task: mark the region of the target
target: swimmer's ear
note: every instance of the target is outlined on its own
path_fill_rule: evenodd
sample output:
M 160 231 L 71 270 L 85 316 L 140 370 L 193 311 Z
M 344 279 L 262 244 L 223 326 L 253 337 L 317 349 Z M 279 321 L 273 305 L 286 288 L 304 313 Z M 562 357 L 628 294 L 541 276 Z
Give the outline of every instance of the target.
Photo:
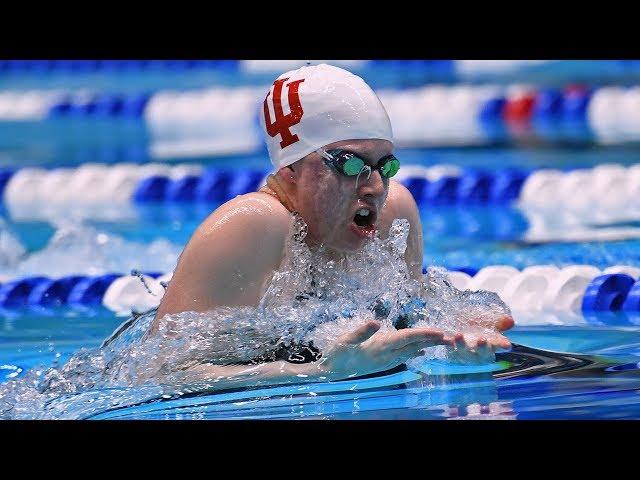
M 281 180 L 289 184 L 296 184 L 297 182 L 299 172 L 295 169 L 294 169 L 292 165 L 287 166 L 282 168 L 278 170 L 278 175 Z

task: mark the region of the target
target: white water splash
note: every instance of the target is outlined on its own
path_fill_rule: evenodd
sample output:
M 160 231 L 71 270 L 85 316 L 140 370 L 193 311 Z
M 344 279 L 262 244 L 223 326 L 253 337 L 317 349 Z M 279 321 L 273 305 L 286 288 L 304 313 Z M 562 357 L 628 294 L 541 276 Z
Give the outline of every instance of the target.
M 258 363 L 264 361 L 304 356 L 300 351 L 313 348 L 328 351 L 336 339 L 370 319 L 376 318 L 382 322 L 382 330 L 420 326 L 433 326 L 452 333 L 474 329 L 475 333 L 495 332 L 495 319 L 509 313 L 508 307 L 491 292 L 461 292 L 450 285 L 441 271 L 431 268 L 421 280 L 412 279 L 403 258 L 410 226 L 406 220 L 395 220 L 386 240 L 375 238 L 359 252 L 336 260 L 322 247 L 312 252 L 304 242 L 306 226 L 299 217 L 293 223 L 285 261 L 273 276 L 265 294 L 257 307 L 221 307 L 205 313 L 185 312 L 166 316 L 154 323 L 154 311 L 126 321 L 99 349 L 78 351 L 63 367 L 29 371 L 24 378 L 10 381 L 0 388 L 0 418 L 84 418 L 110 409 L 194 391 L 215 389 L 216 378 L 199 386 L 176 383 L 176 378 L 184 379 L 189 368 L 203 364 L 225 365 Z M 425 358 L 447 359 L 450 352 L 445 346 L 425 350 Z M 62 235 L 55 244 L 62 248 L 66 241 Z
M 133 269 L 153 271 L 170 272 L 174 269 L 182 247 L 163 239 L 158 239 L 148 244 L 128 241 L 118 236 L 106 233 L 82 224 L 70 223 L 60 225 L 46 247 L 26 257 L 22 256 L 9 267 L 4 269 L 4 273 L 13 277 L 23 277 L 37 275 L 44 275 L 53 278 L 76 274 L 93 276 L 108 273 L 127 273 Z M 0 252 L 9 251 L 2 248 L 0 233 Z

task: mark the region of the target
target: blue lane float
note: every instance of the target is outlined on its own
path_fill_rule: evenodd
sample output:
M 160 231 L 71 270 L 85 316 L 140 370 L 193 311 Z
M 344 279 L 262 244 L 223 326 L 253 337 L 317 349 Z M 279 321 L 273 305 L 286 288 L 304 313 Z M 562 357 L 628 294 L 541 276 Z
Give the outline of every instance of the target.
M 96 99 L 95 106 L 96 114 L 104 116 L 114 116 L 120 114 L 122 110 L 124 104 L 123 97 L 119 95 L 115 94 L 103 94 Z
M 160 168 L 154 176 L 142 177 L 135 170 L 121 175 L 132 175 L 136 178 L 130 184 L 130 190 L 118 193 L 123 201 L 144 202 L 191 202 L 220 203 L 250 192 L 256 191 L 268 172 L 262 169 L 249 169 L 235 170 L 211 168 L 198 175 L 199 169 L 179 171 L 163 164 L 152 164 Z M 530 178 L 540 174 L 544 175 L 547 170 L 530 171 L 509 168 L 493 171 L 486 171 L 478 169 L 465 169 L 457 176 L 443 176 L 434 180 L 429 180 L 429 172 L 405 177 L 401 181 L 409 190 L 419 206 L 435 205 L 508 205 L 520 199 L 525 185 Z M 0 193 L 7 203 L 24 202 L 22 182 L 27 178 L 38 178 L 32 188 L 45 188 L 47 175 L 56 170 L 52 169 L 42 174 L 38 168 L 22 177 L 21 170 L 0 170 Z M 101 201 L 112 200 L 110 191 L 91 192 L 94 200 L 98 194 Z M 106 158 L 110 163 L 120 154 L 115 150 L 106 150 L 113 158 Z M 77 190 L 73 198 L 81 203 L 83 191 Z M 106 184 L 115 190 L 122 183 L 112 182 Z M 42 191 L 38 194 L 45 198 L 53 193 Z M 632 173 L 636 166 L 621 167 Z M 22 186 L 18 187 L 11 183 L 15 179 Z M 118 164 L 111 164 L 108 168 L 118 169 Z M 140 163 L 141 170 L 150 166 Z M 5 198 L 12 191 L 11 199 Z M 531 201 L 531 195 L 523 201 Z M 145 154 L 139 147 L 140 155 Z M 105 169 L 102 164 L 98 169 Z M 103 172 L 108 175 L 109 170 Z
M 114 282 L 142 275 L 156 279 L 160 277 L 170 278 L 158 271 L 140 272 L 133 270 L 130 275 L 110 273 L 93 277 L 81 275 L 72 275 L 54 279 L 43 276 L 35 276 L 12 280 L 0 285 L 0 309 L 8 310 L 29 307 L 56 307 L 65 306 L 94 308 L 105 304 L 105 295 Z M 581 306 L 581 310 L 587 319 L 596 323 L 627 322 L 626 317 L 637 319 L 640 312 L 640 280 L 626 274 L 618 273 L 600 275 L 592 279 L 585 288 Z M 446 270 L 463 272 L 473 278 L 480 270 L 469 266 L 448 266 Z M 610 312 L 617 315 L 613 317 L 599 317 L 597 312 Z M 162 297 L 161 292 L 152 294 L 158 299 Z M 429 265 L 424 264 L 422 270 L 425 274 Z M 118 301 L 116 296 L 109 301 Z
M 203 202 L 221 202 L 227 199 L 227 192 L 233 179 L 233 172 L 221 169 L 209 169 L 203 175 L 196 189 L 196 200 Z
M 235 198 L 236 196 L 255 191 L 258 189 L 260 181 L 266 176 L 267 172 L 260 170 L 255 171 L 242 171 L 236 172 L 228 186 L 228 189 L 226 195 L 228 199 Z
M 556 120 L 561 117 L 564 103 L 564 97 L 560 91 L 551 89 L 544 89 L 537 93 L 536 102 L 533 108 L 533 119 L 545 121 Z
M 122 116 L 135 118 L 140 117 L 143 115 L 145 108 L 147 104 L 151 98 L 152 94 L 148 92 L 136 93 L 138 94 L 127 95 L 122 101 L 122 107 L 120 112 Z
M 500 122 L 502 118 L 502 113 L 507 100 L 503 97 L 495 97 L 497 98 L 492 98 L 486 101 L 482 107 L 479 113 L 479 120 L 484 123 L 491 123 Z
M 429 184 L 429 179 L 422 177 L 408 177 L 403 179 L 401 183 L 410 191 L 416 202 L 420 202 L 424 198 L 426 197 L 426 190 Z
M 192 202 L 196 200 L 196 190 L 201 180 L 201 177 L 193 175 L 187 175 L 187 176 L 171 181 L 166 188 L 165 196 L 164 200 L 175 202 Z
M 564 120 L 573 121 L 586 121 L 586 118 L 588 106 L 593 93 L 591 90 L 584 89 L 573 89 L 566 93 L 565 93 L 562 104 L 562 116 Z
M 91 97 L 78 99 L 70 95 L 64 96 L 60 100 L 49 107 L 49 117 L 118 117 L 141 118 L 144 113 L 147 104 L 153 95 L 148 92 L 122 94 L 105 92 Z
M 133 198 L 135 202 L 149 202 L 153 201 L 157 202 L 164 201 L 167 195 L 167 190 L 172 181 L 168 177 L 157 175 L 158 176 L 153 176 L 143 179 L 137 186 L 134 193 Z
M 28 305 L 36 305 L 45 307 L 60 306 L 66 304 L 70 293 L 75 286 L 82 281 L 88 278 L 85 276 L 74 275 L 65 277 L 55 280 L 49 280 L 38 283 L 31 291 L 28 296 L 27 301 Z
M 475 268 L 467 266 L 455 266 L 445 268 L 449 271 L 458 271 L 463 272 L 473 277 L 480 270 Z M 427 271 L 427 270 L 430 265 L 424 264 L 423 264 L 422 268 L 422 272 L 424 275 Z
M 236 60 L 183 60 L 178 60 L 10 60 L 0 61 L 0 71 L 13 72 L 59 72 L 83 74 L 100 71 L 136 71 L 155 70 L 176 71 L 200 69 L 212 69 L 237 70 L 240 62 Z
M 27 306 L 29 296 L 33 289 L 40 284 L 49 281 L 48 277 L 38 276 L 36 277 L 29 277 L 8 282 L 0 286 L 0 307 L 5 308 L 17 308 Z
M 0 170 L 0 198 L 2 198 L 3 193 L 6 186 L 15 172 L 14 170 L 13 170 L 4 169 Z
M 490 193 L 489 197 L 492 202 L 497 203 L 507 203 L 516 200 L 519 196 L 522 187 L 528 176 L 527 172 L 511 169 L 504 169 L 506 170 L 499 171 L 493 178 L 490 188 Z
M 510 203 L 518 198 L 523 185 L 529 174 L 523 171 L 512 169 L 507 169 L 496 172 L 490 172 L 477 169 L 466 169 L 459 177 L 445 176 L 431 182 L 426 177 L 406 177 L 401 181 L 410 191 L 418 204 L 469 204 Z
M 98 277 L 86 278 L 77 283 L 70 291 L 67 302 L 69 305 L 88 306 L 93 306 L 101 304 L 103 296 L 110 284 L 123 274 L 106 274 Z
M 491 187 L 493 182 L 493 176 L 486 171 L 468 169 L 464 171 L 459 180 L 456 198 L 458 203 L 489 203 Z
M 429 183 L 426 189 L 426 196 L 419 200 L 434 204 L 447 204 L 454 203 L 457 198 L 457 194 L 458 186 L 460 181 L 459 177 L 446 176 Z
M 74 101 L 70 102 L 69 109 L 65 111 L 69 116 L 76 117 L 83 117 L 93 116 L 96 112 L 97 108 L 97 104 L 98 96 L 93 96 L 85 100 L 78 101 Z
M 621 309 L 626 297 L 634 283 L 634 279 L 630 276 L 625 274 L 608 274 L 595 277 L 587 287 L 582 302 L 582 311 L 617 311 Z
M 466 266 L 462 266 L 464 267 L 453 267 L 448 269 L 448 270 L 464 272 L 472 277 L 476 275 L 479 270 L 479 269 L 472 267 Z
M 638 280 L 630 289 L 628 293 L 622 306 L 622 310 L 628 312 L 640 312 L 640 280 Z
M 48 116 L 53 118 L 67 115 L 70 111 L 72 106 L 72 101 L 68 98 L 64 98 L 59 101 L 51 106 L 49 109 Z
M 142 275 L 145 275 L 153 278 L 155 279 L 165 274 L 162 272 L 152 271 L 154 272 L 142 272 Z M 132 273 L 133 275 L 133 272 Z

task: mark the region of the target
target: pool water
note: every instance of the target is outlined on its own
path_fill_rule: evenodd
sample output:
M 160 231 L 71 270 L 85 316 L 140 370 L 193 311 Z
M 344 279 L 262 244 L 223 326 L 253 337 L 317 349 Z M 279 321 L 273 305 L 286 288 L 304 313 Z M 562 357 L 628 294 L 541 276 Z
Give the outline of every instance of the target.
M 152 398 L 141 403 L 129 404 L 125 401 L 82 417 L 96 419 L 297 419 L 305 418 L 366 419 L 640 419 L 640 327 L 629 325 L 605 326 L 562 327 L 551 326 L 515 327 L 508 335 L 514 344 L 512 351 L 498 354 L 496 363 L 480 365 L 454 365 L 432 361 L 419 366 L 419 370 L 401 369 L 365 378 L 337 382 L 224 391 L 207 394 Z M 0 342 L 0 380 L 19 378 L 29 369 L 62 364 L 81 347 L 97 347 L 121 321 L 108 312 L 99 310 L 79 312 L 67 310 L 54 312 L 24 312 L 20 317 L 3 320 Z
M 528 321 L 507 332 L 514 349 L 498 353 L 494 364 L 457 365 L 434 361 L 338 382 L 266 387 L 166 396 L 133 391 L 130 397 L 94 408 L 71 408 L 62 418 L 119 419 L 640 419 L 640 313 L 612 312 L 551 316 L 534 311 Z M 170 272 L 194 230 L 220 203 L 131 203 L 124 205 L 0 205 L 0 277 L 91 275 L 135 270 Z M 544 214 L 514 205 L 419 204 L 424 240 L 424 264 L 476 269 L 495 264 L 511 265 L 519 269 L 534 265 L 592 265 L 601 269 L 615 265 L 640 266 L 640 214 L 621 217 L 605 210 L 596 217 L 567 215 L 563 204 Z M 177 149 L 158 155 L 158 144 L 165 140 L 180 140 L 180 131 L 160 134 L 140 118 L 78 117 L 53 117 L 38 121 L 2 121 L 0 131 L 0 168 L 75 167 L 92 161 L 105 164 L 163 162 L 173 165 L 195 163 L 208 167 L 270 169 L 266 149 L 238 152 L 183 154 Z M 545 167 L 566 171 L 609 163 L 627 166 L 638 164 L 638 143 L 598 144 L 585 122 L 559 126 L 533 124 L 484 126 L 487 137 L 480 144 L 398 149 L 397 155 L 405 165 L 450 165 L 496 171 L 510 167 L 530 172 Z M 104 307 L 29 308 L 0 310 L 0 383 L 25 377 L 29 370 L 61 366 L 82 348 L 97 348 L 124 320 Z M 150 70 L 143 74 L 134 69 L 84 74 L 64 73 L 41 75 L 35 71 L 0 75 L 0 90 L 88 89 L 132 94 L 163 89 L 201 89 L 213 85 L 266 85 L 274 79 L 272 73 L 239 76 L 228 70 L 171 71 Z M 562 61 L 554 72 L 538 72 L 537 81 L 563 86 L 570 79 L 583 78 L 596 84 L 605 77 L 607 65 L 591 65 L 589 75 Z M 372 77 L 377 88 L 419 86 L 427 77 L 408 78 L 382 71 Z M 454 82 L 451 71 L 444 70 L 429 81 Z M 504 82 L 531 80 L 534 69 L 521 76 L 504 77 Z M 637 83 L 638 70 L 626 80 Z M 86 399 L 91 402 L 106 390 Z M 580 231 L 579 241 L 570 234 Z
M 516 327 L 507 334 L 515 346 L 512 352 L 499 353 L 495 364 L 462 366 L 437 363 L 424 364 L 419 372 L 408 369 L 361 379 L 338 382 L 229 391 L 170 398 L 153 398 L 137 404 L 122 403 L 93 411 L 81 418 L 110 419 L 239 419 L 273 418 L 390 419 L 521 419 L 640 418 L 640 319 L 627 314 L 601 313 L 568 322 L 566 326 L 549 325 L 541 314 L 539 325 Z M 59 245 L 51 240 L 60 229 L 60 218 L 69 218 L 69 211 L 46 215 L 40 210 L 15 212 L 4 206 L 3 215 L 5 227 L 26 250 L 6 271 L 57 276 L 77 272 L 97 274 L 113 271 L 126 272 L 133 268 L 170 271 L 181 249 L 199 224 L 218 204 L 174 204 L 170 205 L 152 204 L 130 204 L 105 217 L 104 210 L 76 207 L 75 233 Z M 526 212 L 514 206 L 420 205 L 424 237 L 425 263 L 453 267 L 507 264 L 520 268 L 538 264 L 589 264 L 602 268 L 615 264 L 640 265 L 640 239 L 607 242 L 527 242 L 526 235 L 530 221 Z M 29 369 L 63 365 L 78 349 L 97 347 L 123 320 L 103 308 L 30 309 L 0 312 L 0 380 L 20 379 Z M 587 151 L 528 152 L 509 150 L 477 149 L 439 150 L 406 150 L 406 156 L 412 164 L 444 163 L 489 168 L 546 166 L 560 162 L 568 166 L 592 166 L 599 154 Z M 635 160 L 629 152 L 617 152 L 620 164 L 630 164 Z M 257 156 L 246 160 L 266 168 L 266 158 Z M 148 247 L 158 241 L 166 242 L 158 251 Z M 228 164 L 243 165 L 241 156 Z
M 618 311 L 575 317 L 561 325 L 550 325 L 542 314 L 538 320 L 514 328 L 506 334 L 514 344 L 513 351 L 499 353 L 495 363 L 480 365 L 455 365 L 432 361 L 422 365 L 360 379 L 337 382 L 226 391 L 164 398 L 160 396 L 116 404 L 83 412 L 80 418 L 105 419 L 198 419 L 319 418 L 344 419 L 521 419 L 640 418 L 638 367 L 640 363 L 640 317 Z M 61 268 L 126 272 L 132 268 L 150 268 L 161 263 L 157 254 L 147 253 L 151 243 L 161 239 L 174 247 L 165 250 L 169 266 L 198 224 L 216 205 L 173 205 L 133 204 L 113 220 L 95 220 L 90 215 L 77 228 L 77 236 L 58 246 L 48 243 L 60 228 L 48 218 L 26 221 L 5 216 L 7 227 L 26 248 L 28 258 L 17 265 L 25 271 L 66 273 Z M 614 242 L 528 244 L 522 238 L 527 226 L 526 215 L 515 207 L 492 207 L 426 206 L 421 208 L 425 243 L 425 261 L 429 264 L 483 266 L 500 262 L 521 268 L 528 265 L 587 263 L 602 268 L 612 264 L 640 264 L 638 240 Z M 103 307 L 62 307 L 51 309 L 33 307 L 0 312 L 0 382 L 23 377 L 29 369 L 63 365 L 78 349 L 97 347 L 123 320 Z M 495 229 L 495 218 L 508 218 L 513 228 L 505 233 Z M 88 255 L 80 255 L 88 241 L 93 248 Z M 102 234 L 109 241 L 90 243 Z M 471 220 L 476 221 L 476 228 L 468 228 Z

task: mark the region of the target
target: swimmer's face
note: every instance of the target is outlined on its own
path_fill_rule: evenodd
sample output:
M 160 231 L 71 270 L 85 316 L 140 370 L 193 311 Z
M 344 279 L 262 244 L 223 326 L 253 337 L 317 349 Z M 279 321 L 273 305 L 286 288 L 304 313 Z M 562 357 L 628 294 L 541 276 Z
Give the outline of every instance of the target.
M 317 153 L 313 153 L 293 165 L 295 179 L 295 204 L 298 211 L 308 225 L 308 240 L 313 243 L 321 243 L 338 251 L 356 251 L 375 235 L 378 219 L 388 193 L 389 179 L 383 178 L 378 170 L 373 170 L 370 176 L 365 172 L 361 174 L 356 184 L 356 177 L 347 177 L 326 164 L 323 158 Z M 379 160 L 394 152 L 392 142 L 384 140 L 349 140 L 333 143 L 324 147 L 325 152 L 338 148 L 355 153 L 372 167 L 376 166 Z M 368 212 L 368 215 L 357 215 Z

